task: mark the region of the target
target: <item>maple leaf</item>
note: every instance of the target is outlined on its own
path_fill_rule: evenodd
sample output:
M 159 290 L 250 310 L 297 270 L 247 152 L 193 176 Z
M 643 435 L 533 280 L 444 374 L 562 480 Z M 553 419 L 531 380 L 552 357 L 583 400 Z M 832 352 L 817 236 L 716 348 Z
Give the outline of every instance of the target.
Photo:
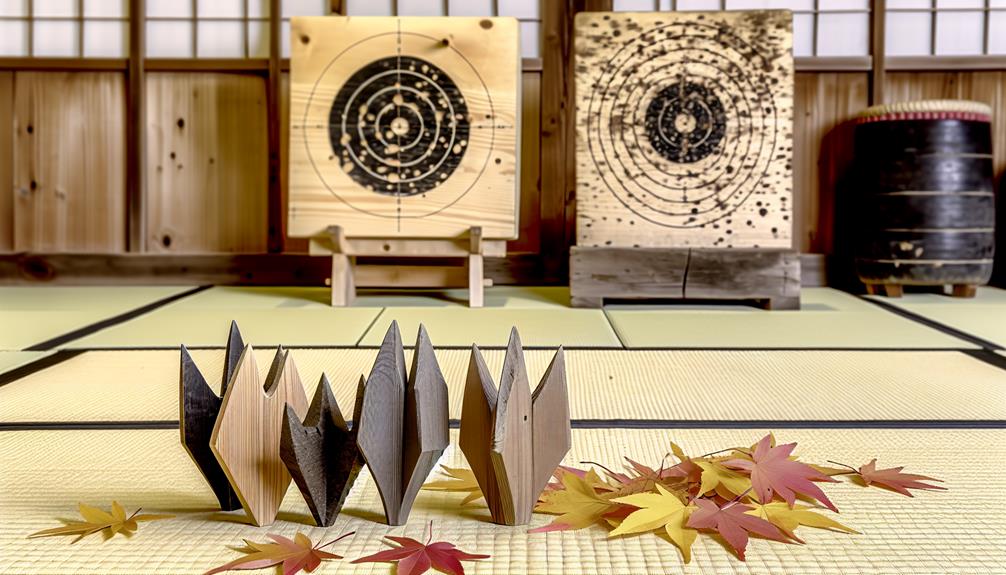
M 346 537 L 353 535 L 353 532 L 345 534 L 326 544 L 315 546 L 309 537 L 298 532 L 293 540 L 277 534 L 267 534 L 273 543 L 260 543 L 244 540 L 247 547 L 246 556 L 207 571 L 204 575 L 210 575 L 231 570 L 255 570 L 282 564 L 282 575 L 293 575 L 301 571 L 312 572 L 320 565 L 323 560 L 341 559 L 341 556 L 321 550 Z
M 655 484 L 657 493 L 642 493 L 614 499 L 613 501 L 640 508 L 630 514 L 610 533 L 609 537 L 649 531 L 663 527 L 671 541 L 681 550 L 685 564 L 690 562 L 690 549 L 697 535 L 697 531 L 686 526 L 687 521 L 695 506 L 683 504 L 679 498 L 659 484 Z
M 802 463 L 789 458 L 797 443 L 771 446 L 772 436 L 767 434 L 755 447 L 750 459 L 733 459 L 723 462 L 726 465 L 749 472 L 753 488 L 761 503 L 770 503 L 775 492 L 792 507 L 798 494 L 809 496 L 819 501 L 833 511 L 838 510 L 820 488 L 811 481 L 837 481 Z
M 558 515 L 551 523 L 545 526 L 529 530 L 532 533 L 578 529 L 586 527 L 600 520 L 605 514 L 615 510 L 619 505 L 613 502 L 609 494 L 599 495 L 593 486 L 601 481 L 596 472 L 592 469 L 582 478 L 574 473 L 565 473 L 561 476 L 564 489 L 544 493 L 541 500 L 535 508 L 535 511 Z
M 858 474 L 862 481 L 868 486 L 875 483 L 880 486 L 910 497 L 914 495 L 908 489 L 946 490 L 946 488 L 925 483 L 922 481 L 942 481 L 931 477 L 921 475 L 901 473 L 903 466 L 885 469 L 876 470 L 876 458 L 859 468 Z
M 717 531 L 736 553 L 741 560 L 745 560 L 745 552 L 750 533 L 778 541 L 785 541 L 783 535 L 776 526 L 763 519 L 746 514 L 753 508 L 746 505 L 733 501 L 726 504 L 721 508 L 713 501 L 706 499 L 698 499 L 694 501 L 698 508 L 692 512 L 687 521 L 686 526 L 701 529 L 711 529 Z
M 64 526 L 40 531 L 30 534 L 28 538 L 69 535 L 78 535 L 71 543 L 76 543 L 86 536 L 104 530 L 104 536 L 106 540 L 118 533 L 122 533 L 125 537 L 131 537 L 138 528 L 138 523 L 144 521 L 151 521 L 170 518 L 175 516 L 162 514 L 149 514 L 139 515 L 140 508 L 127 518 L 124 508 L 114 500 L 111 505 L 111 512 L 106 512 L 100 509 L 79 503 L 78 508 L 84 521 L 67 522 Z
M 444 465 L 441 465 L 440 473 L 447 476 L 450 479 L 429 482 L 423 485 L 422 489 L 427 490 L 457 492 L 468 492 L 462 502 L 462 506 L 484 497 L 473 471 L 466 468 L 455 468 Z
M 799 504 L 791 508 L 784 502 L 773 502 L 765 505 L 753 503 L 752 508 L 747 514 L 763 519 L 771 523 L 790 538 L 803 543 L 801 539 L 795 535 L 795 529 L 800 525 L 849 533 L 860 533 L 828 517 L 815 512 L 813 507 Z
M 427 571 L 431 568 L 449 575 L 464 575 L 463 561 L 475 560 L 489 558 L 487 554 L 473 554 L 462 551 L 453 544 L 446 542 L 438 542 L 430 543 L 432 536 L 432 521 L 430 527 L 430 536 L 426 544 L 411 538 L 405 537 L 386 536 L 386 538 L 399 545 L 387 550 L 353 560 L 353 564 L 368 562 L 397 562 L 397 575 L 419 575 Z
M 731 499 L 750 490 L 751 486 L 751 478 L 726 468 L 721 463 L 704 460 L 692 460 L 701 470 L 701 481 L 698 493 L 702 495 L 714 490 L 725 499 Z

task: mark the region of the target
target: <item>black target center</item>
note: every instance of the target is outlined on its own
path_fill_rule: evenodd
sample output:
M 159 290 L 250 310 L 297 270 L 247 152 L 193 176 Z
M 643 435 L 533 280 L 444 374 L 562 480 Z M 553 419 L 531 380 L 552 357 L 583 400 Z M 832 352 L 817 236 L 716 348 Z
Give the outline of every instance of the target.
M 357 70 L 341 87 L 332 105 L 329 121 L 329 136 L 334 158 L 343 171 L 359 185 L 376 193 L 395 196 L 411 196 L 427 192 L 444 183 L 460 164 L 469 143 L 470 119 L 466 102 L 459 88 L 443 70 L 423 59 L 405 56 L 395 56 L 377 60 Z
M 663 158 L 676 163 L 694 163 L 718 151 L 726 130 L 726 114 L 723 104 L 715 94 L 705 86 L 690 80 L 681 78 L 676 82 L 660 90 L 647 107 L 645 122 L 646 134 L 651 145 Z

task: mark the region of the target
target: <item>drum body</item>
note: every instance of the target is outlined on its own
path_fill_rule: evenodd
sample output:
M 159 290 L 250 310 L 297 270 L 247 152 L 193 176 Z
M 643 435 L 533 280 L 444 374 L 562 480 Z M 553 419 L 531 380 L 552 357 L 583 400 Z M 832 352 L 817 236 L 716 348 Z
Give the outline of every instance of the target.
M 854 211 L 860 216 L 861 228 L 854 233 L 856 270 L 860 280 L 867 284 L 907 285 L 986 284 L 992 274 L 995 239 L 995 202 L 990 112 L 985 105 L 969 102 L 934 101 L 873 108 L 861 116 L 855 130 L 855 159 L 858 187 Z

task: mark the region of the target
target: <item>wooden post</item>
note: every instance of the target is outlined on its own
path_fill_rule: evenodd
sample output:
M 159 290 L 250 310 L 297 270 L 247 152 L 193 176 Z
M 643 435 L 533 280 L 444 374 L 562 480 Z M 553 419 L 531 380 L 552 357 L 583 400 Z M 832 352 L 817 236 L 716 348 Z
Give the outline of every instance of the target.
M 871 50 L 872 63 L 869 80 L 870 91 L 868 101 L 869 105 L 883 104 L 886 80 L 886 0 L 871 0 L 870 46 Z M 937 16 L 935 12 L 931 14 L 934 23 Z
M 484 269 L 483 252 L 482 231 L 482 227 L 472 227 L 470 231 L 470 253 L 467 264 L 468 274 L 469 298 L 469 306 L 473 308 L 480 308 L 484 306 Z
M 127 72 L 126 147 L 126 222 L 127 252 L 144 252 L 146 244 L 146 180 L 145 163 L 146 146 L 145 81 L 145 27 L 146 23 L 145 10 L 146 4 L 145 0 L 129 0 L 129 55 Z
M 269 181 L 267 207 L 268 236 L 267 240 L 268 252 L 277 253 L 284 251 L 286 233 L 285 212 L 283 200 L 283 179 L 281 159 L 281 55 L 281 0 L 269 0 L 269 21 L 270 39 L 266 97 L 267 103 L 268 175 Z

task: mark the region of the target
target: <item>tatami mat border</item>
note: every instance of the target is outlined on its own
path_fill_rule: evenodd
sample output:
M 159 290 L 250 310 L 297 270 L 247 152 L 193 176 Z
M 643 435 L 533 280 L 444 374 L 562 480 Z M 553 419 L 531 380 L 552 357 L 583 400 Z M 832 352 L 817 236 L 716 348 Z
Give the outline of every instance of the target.
M 947 335 L 961 339 L 982 347 L 983 349 L 995 351 L 1006 349 L 1002 346 L 996 343 L 971 334 L 932 319 L 923 316 L 903 308 L 875 298 L 869 298 L 859 294 L 859 298 L 875 305 L 887 311 L 925 326 L 942 332 Z
M 570 421 L 572 429 L 646 429 L 661 430 L 684 429 L 915 429 L 1006 429 L 1006 420 L 674 420 L 578 419 Z M 157 421 L 19 422 L 0 424 L 0 431 L 47 430 L 170 430 L 179 428 L 179 421 Z M 451 429 L 460 429 L 460 421 L 452 419 L 448 422 Z
M 206 290 L 213 286 L 206 285 L 193 288 L 150 303 L 123 313 L 91 324 L 33 345 L 24 349 L 26 351 L 50 351 L 62 345 L 87 336 L 102 330 L 136 318 L 169 304 Z
M 59 350 L 51 354 L 42 357 L 16 368 L 0 374 L 0 387 L 42 370 L 56 365 L 86 352 L 86 350 L 77 350 Z

